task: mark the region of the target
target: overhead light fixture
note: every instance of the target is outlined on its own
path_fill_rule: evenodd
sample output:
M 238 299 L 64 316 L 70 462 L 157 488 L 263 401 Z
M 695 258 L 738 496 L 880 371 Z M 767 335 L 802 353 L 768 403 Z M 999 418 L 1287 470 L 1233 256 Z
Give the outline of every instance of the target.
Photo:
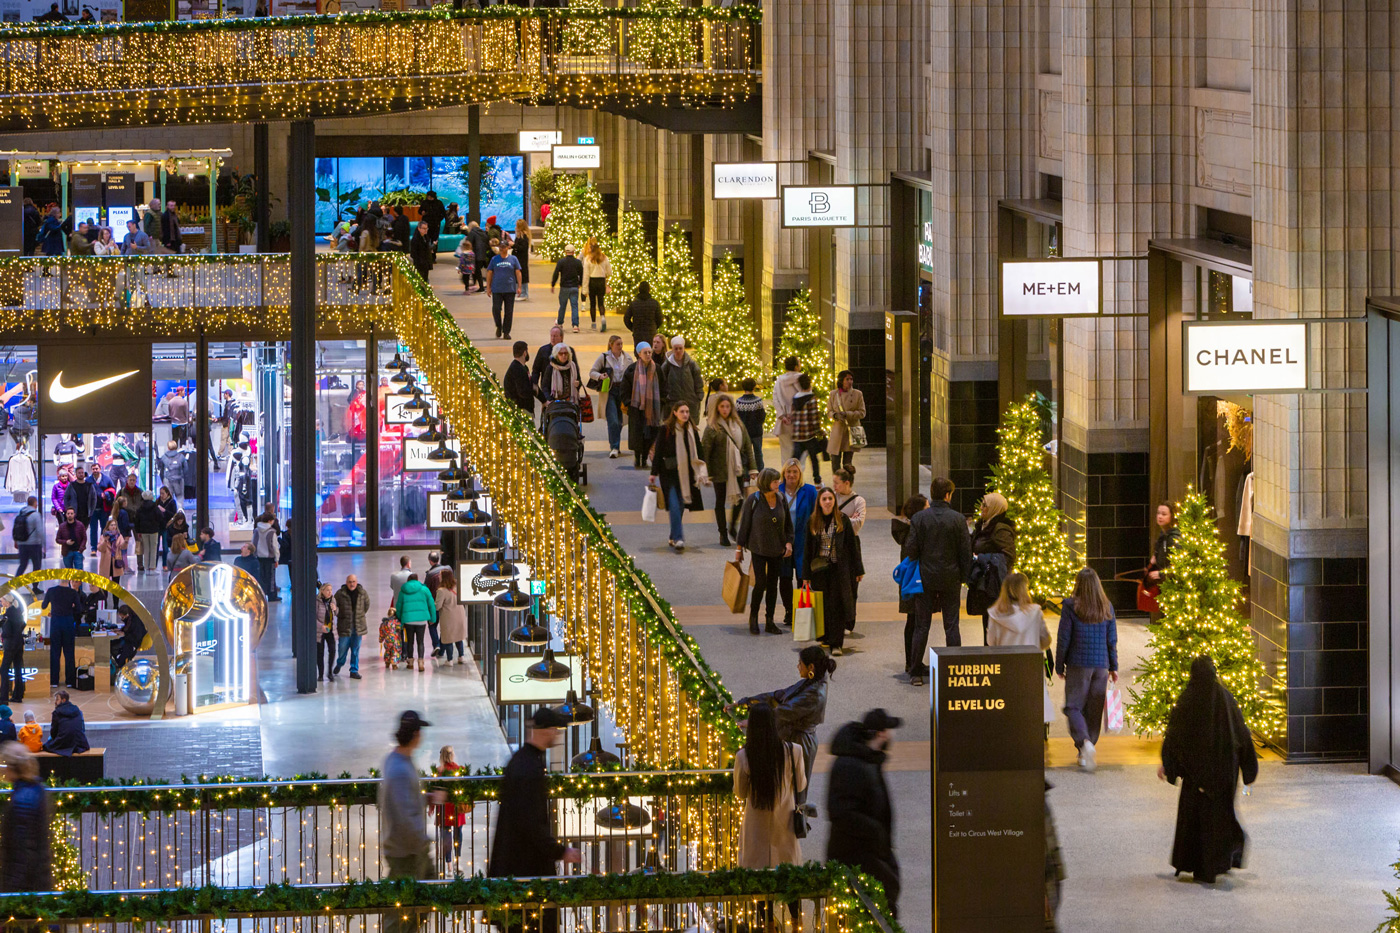
M 479 575 L 483 580 L 492 581 L 501 581 L 512 580 L 520 575 L 519 568 L 503 556 L 499 557 L 482 568 Z
M 403 396 L 407 396 L 412 395 L 417 382 L 417 377 L 405 371 L 391 378 L 391 382 L 401 386 L 396 390 L 396 394 Z
M 392 370 L 398 373 L 402 373 L 409 369 L 410 365 L 402 359 L 400 353 L 396 351 L 392 360 L 383 367 L 387 370 Z
M 527 678 L 538 681 L 547 682 L 558 682 L 570 680 L 572 672 L 569 666 L 556 660 L 552 649 L 546 648 L 542 660 L 529 666 L 526 671 Z
M 468 507 L 464 509 L 459 509 L 456 516 L 457 523 L 467 530 L 483 530 L 489 526 L 492 520 L 491 515 L 478 507 L 476 499 L 472 498 Z M 449 492 L 449 498 L 453 495 Z
M 429 432 L 433 438 L 423 435 L 416 439 L 425 441 L 436 440 L 439 446 L 425 456 L 427 460 L 435 462 L 446 462 L 451 461 L 455 468 L 457 463 L 457 453 L 446 447 L 447 435 L 443 432 L 434 430 Z
M 499 558 L 505 546 L 505 542 L 488 531 L 470 541 L 467 546 L 468 554 L 476 561 L 488 561 Z
M 457 481 L 457 485 L 446 493 L 446 501 L 457 502 L 475 501 L 475 497 L 467 487 L 468 480 Z
M 511 581 L 510 586 L 505 590 L 495 596 L 492 601 L 493 606 L 497 609 L 504 612 L 528 612 L 532 607 L 531 597 L 520 590 L 517 581 Z
M 430 428 L 436 426 L 440 420 L 432 411 L 430 406 L 423 409 L 421 414 L 410 423 L 413 427 L 426 427 Z
M 593 707 L 579 699 L 575 690 L 570 689 L 567 693 L 566 703 L 557 710 L 568 717 L 571 725 L 581 725 L 595 721 L 596 713 Z
M 416 382 L 416 378 L 413 374 L 409 372 L 411 366 L 399 359 L 397 367 L 391 365 L 391 368 L 397 368 L 395 374 L 390 377 L 390 383 L 401 386 L 410 385 Z M 398 391 L 402 392 L 402 388 Z
M 468 479 L 469 475 L 459 467 L 455 458 L 453 458 L 448 468 L 439 472 L 436 477 L 440 482 L 447 483 L 463 483 Z
M 429 403 L 424 399 L 422 390 L 414 385 L 409 401 L 405 402 L 402 407 L 404 411 L 425 411 L 429 409 Z
M 587 750 L 575 756 L 571 762 L 571 768 L 576 769 L 583 769 L 612 764 L 620 764 L 621 760 L 619 756 L 604 749 L 599 736 L 594 736 Z
M 617 831 L 627 831 L 644 829 L 651 821 L 651 817 L 647 810 L 626 800 L 600 808 L 595 815 L 595 823 L 600 827 Z

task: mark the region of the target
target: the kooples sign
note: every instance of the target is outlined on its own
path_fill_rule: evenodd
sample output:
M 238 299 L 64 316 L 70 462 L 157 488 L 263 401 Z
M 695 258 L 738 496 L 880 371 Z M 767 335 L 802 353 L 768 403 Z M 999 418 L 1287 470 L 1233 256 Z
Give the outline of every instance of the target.
M 1002 264 L 1001 286 L 1002 290 L 1001 302 L 1002 314 L 1007 317 L 1066 317 L 1099 315 L 1101 308 L 1101 265 L 1098 259 L 1042 260 L 1008 261 Z
M 1301 322 L 1240 321 L 1236 322 L 1186 322 L 1183 333 L 1184 391 L 1188 394 L 1215 394 L 1307 391 L 1308 385 L 1308 324 Z
M 713 198 L 718 199 L 771 199 L 779 196 L 777 163 L 761 162 L 757 163 L 715 163 L 713 167 Z

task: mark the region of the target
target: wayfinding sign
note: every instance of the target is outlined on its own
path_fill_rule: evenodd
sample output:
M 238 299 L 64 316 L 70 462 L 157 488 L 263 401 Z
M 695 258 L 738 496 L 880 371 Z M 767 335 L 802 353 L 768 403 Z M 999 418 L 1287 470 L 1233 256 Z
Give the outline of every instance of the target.
M 1043 656 L 1034 646 L 931 648 L 933 856 L 934 878 L 933 900 L 934 933 L 1037 933 L 1044 929 L 1044 844 Z
M 1094 259 L 1005 260 L 1001 266 L 1001 314 L 1006 317 L 1066 317 L 1097 316 L 1102 312 L 1101 291 L 1101 261 Z
M 1182 343 L 1184 393 L 1188 395 L 1303 392 L 1308 390 L 1308 324 L 1304 322 L 1268 321 L 1185 322 Z

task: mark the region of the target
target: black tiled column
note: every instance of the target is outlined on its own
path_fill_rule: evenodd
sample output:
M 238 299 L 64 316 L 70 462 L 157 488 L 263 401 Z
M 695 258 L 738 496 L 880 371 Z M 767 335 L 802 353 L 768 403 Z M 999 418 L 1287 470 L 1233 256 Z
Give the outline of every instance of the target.
M 882 329 L 865 328 L 853 329 L 848 330 L 848 346 L 849 368 L 854 376 L 856 388 L 862 391 L 866 406 L 867 416 L 863 421 L 869 445 L 873 447 L 883 447 L 886 441 L 886 412 L 885 335 Z
M 949 477 L 956 486 L 952 503 L 953 508 L 964 514 L 974 514 L 985 491 L 986 480 L 996 459 L 997 432 L 999 421 L 998 383 L 994 381 L 949 381 L 948 386 Z
M 1136 610 L 1136 581 L 1114 581 L 1117 574 L 1143 569 L 1150 555 L 1148 456 L 1146 452 L 1088 453 L 1063 442 L 1060 448 L 1060 477 L 1061 507 L 1069 518 L 1071 545 L 1077 550 L 1082 547 L 1085 562 L 1099 574 L 1107 594 L 1118 611 Z

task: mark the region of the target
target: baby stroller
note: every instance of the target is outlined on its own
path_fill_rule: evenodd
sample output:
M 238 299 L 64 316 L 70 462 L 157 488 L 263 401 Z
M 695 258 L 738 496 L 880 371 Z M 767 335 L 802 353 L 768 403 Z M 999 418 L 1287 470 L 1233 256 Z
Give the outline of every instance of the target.
M 581 428 L 581 413 L 578 404 L 564 400 L 557 400 L 546 403 L 543 415 L 543 428 L 547 443 L 575 483 L 587 485 L 587 468 L 583 461 L 583 442 Z

